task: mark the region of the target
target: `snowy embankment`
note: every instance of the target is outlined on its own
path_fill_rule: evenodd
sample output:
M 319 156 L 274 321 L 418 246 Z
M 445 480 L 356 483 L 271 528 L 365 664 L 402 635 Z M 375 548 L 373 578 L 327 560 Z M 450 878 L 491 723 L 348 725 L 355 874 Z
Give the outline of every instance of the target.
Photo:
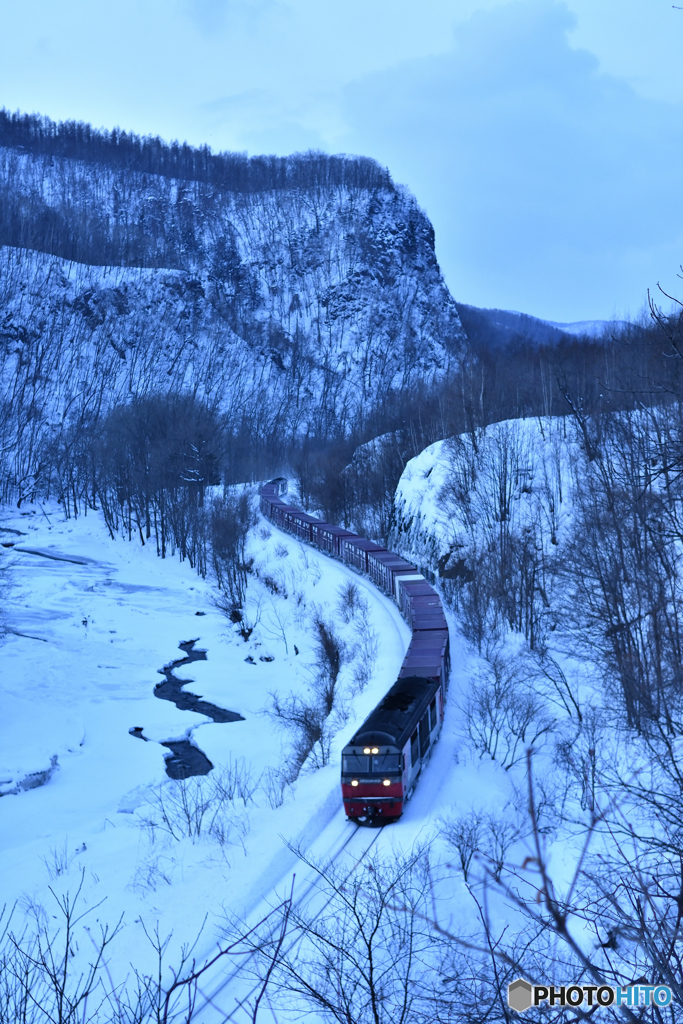
M 539 418 L 523 420 L 503 421 L 478 432 L 437 441 L 407 463 L 398 485 L 395 498 L 396 524 L 392 539 L 398 551 L 437 571 L 441 560 L 441 572 L 457 565 L 468 545 L 485 543 L 486 533 L 496 523 L 508 523 L 510 531 L 522 530 L 533 524 L 538 526 L 540 542 L 547 552 L 560 545 L 571 518 L 574 471 L 580 449 L 565 418 Z
M 407 465 L 397 489 L 393 548 L 433 572 L 469 643 L 469 668 L 459 694 L 463 758 L 483 768 L 509 798 L 497 819 L 486 812 L 484 774 L 473 771 L 468 811 L 460 801 L 444 830 L 476 895 L 486 890 L 487 932 L 479 942 L 492 942 L 527 974 L 557 985 L 583 978 L 605 985 L 628 985 L 637 977 L 668 986 L 681 1006 L 680 961 L 674 950 L 680 936 L 680 916 L 669 895 L 681 890 L 680 827 L 680 644 L 681 560 L 680 475 L 671 472 L 680 451 L 680 407 L 672 403 L 604 416 L 506 421 L 434 444 Z
M 2 657 L 2 718 L 0 826 L 3 899 L 20 915 L 33 905 L 50 906 L 49 885 L 57 892 L 75 891 L 83 874 L 82 905 L 96 907 L 99 920 L 114 922 L 124 913 L 124 933 L 109 949 L 112 973 L 118 980 L 135 968 L 152 970 L 153 953 L 141 926 L 173 934 L 168 963 L 184 942 L 192 941 L 209 915 L 196 955 L 210 955 L 226 914 L 248 915 L 263 898 L 275 899 L 295 870 L 302 879 L 306 874 L 286 842 L 324 859 L 352 826 L 344 818 L 339 789 L 339 751 L 396 678 L 410 634 L 393 603 L 351 570 L 261 522 L 251 533 L 249 554 L 254 558 L 242 628 L 253 629 L 247 641 L 215 606 L 212 586 L 173 558 L 159 559 L 151 547 L 110 538 L 98 514 L 64 522 L 50 507 L 2 514 L 4 557 L 12 562 L 13 590 Z M 305 694 L 317 672 L 310 618 L 315 612 L 333 625 L 344 646 L 340 699 L 328 765 L 312 771 L 305 766 L 297 782 L 284 786 L 292 736 L 267 712 L 272 695 Z M 490 765 L 456 764 L 458 692 L 467 663 L 454 644 L 454 678 L 443 737 L 401 822 L 379 835 L 377 847 L 383 855 L 398 847 L 406 851 L 435 833 L 440 815 L 478 788 L 494 805 L 508 798 Z M 164 772 L 165 741 L 190 739 L 215 766 L 208 779 L 237 767 L 245 799 L 232 801 L 220 841 L 213 835 L 173 838 L 159 827 L 159 806 L 176 785 Z M 217 706 L 241 714 L 244 720 L 220 725 L 153 696 L 161 668 L 183 656 L 177 645 L 195 639 L 208 658 L 174 670 L 192 693 Z M 340 589 L 355 582 L 361 596 L 361 623 L 340 613 Z M 42 772 L 44 784 L 28 789 Z M 129 733 L 136 728 L 147 742 Z

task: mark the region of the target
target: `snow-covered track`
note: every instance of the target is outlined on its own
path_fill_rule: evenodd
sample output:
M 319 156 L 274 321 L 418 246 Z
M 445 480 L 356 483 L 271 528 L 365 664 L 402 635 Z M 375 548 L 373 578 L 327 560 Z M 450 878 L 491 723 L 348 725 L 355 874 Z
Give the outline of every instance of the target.
M 195 1011 L 195 1018 L 203 1024 L 216 1024 L 236 1020 L 241 1010 L 251 1019 L 250 1002 L 263 986 L 262 980 L 252 984 L 235 999 L 235 1006 L 229 1007 L 224 1002 L 229 996 L 231 987 L 240 984 L 240 979 L 257 958 L 259 952 L 255 949 L 236 958 L 237 962 L 220 979 L 213 987 L 206 983 L 198 989 L 198 1001 Z M 383 827 L 371 830 L 358 825 L 342 836 L 326 856 L 326 865 L 338 862 L 345 853 L 353 862 L 340 883 L 345 884 L 376 843 Z M 292 900 L 298 911 L 303 911 L 313 902 L 319 891 L 319 877 L 313 868 L 309 870 L 297 886 L 295 878 L 292 890 Z M 303 939 L 305 933 L 299 931 L 285 940 L 282 951 L 283 956 L 291 954 Z M 317 920 L 323 913 L 333 898 L 328 896 L 311 916 L 311 921 Z M 252 917 L 258 921 L 272 908 L 265 902 Z

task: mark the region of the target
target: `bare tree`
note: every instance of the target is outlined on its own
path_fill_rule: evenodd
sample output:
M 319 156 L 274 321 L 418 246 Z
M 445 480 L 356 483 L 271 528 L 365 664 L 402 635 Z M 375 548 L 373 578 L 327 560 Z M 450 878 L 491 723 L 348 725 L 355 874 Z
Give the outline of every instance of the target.
M 200 1009 L 199 983 L 225 958 L 234 957 L 240 964 L 256 950 L 262 966 L 249 1008 L 252 1024 L 257 1024 L 259 1010 L 288 931 L 292 903 L 291 892 L 250 929 L 242 929 L 236 938 L 199 963 L 193 955 L 206 921 L 193 942 L 183 944 L 175 960 L 169 954 L 171 935 L 162 938 L 158 928 L 141 925 L 153 949 L 156 967 L 150 975 L 133 965 L 132 973 L 118 983 L 112 976 L 107 958 L 109 948 L 122 930 L 123 916 L 113 928 L 98 921 L 97 931 L 85 922 L 102 904 L 83 909 L 82 889 L 84 880 L 82 876 L 75 895 L 51 891 L 56 907 L 32 906 L 32 918 L 17 932 L 12 927 L 12 913 L 0 913 L 0 1024 L 169 1024 L 180 1021 L 191 1024 Z M 57 908 L 58 917 L 50 912 Z
M 316 865 L 299 852 L 300 858 L 318 875 L 317 896 L 309 908 L 293 908 L 291 920 L 301 936 L 286 950 L 275 969 L 273 982 L 281 1003 L 314 1015 L 316 1019 L 344 1024 L 425 1024 L 436 1019 L 434 996 L 438 976 L 429 973 L 432 949 L 429 933 L 420 915 L 427 910 L 428 874 L 422 853 L 387 863 L 377 859 L 367 860 L 351 874 L 338 867 Z

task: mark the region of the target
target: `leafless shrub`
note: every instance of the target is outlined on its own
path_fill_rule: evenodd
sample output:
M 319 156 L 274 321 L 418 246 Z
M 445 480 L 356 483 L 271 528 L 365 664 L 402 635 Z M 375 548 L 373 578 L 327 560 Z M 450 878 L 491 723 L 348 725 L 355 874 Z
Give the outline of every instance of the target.
M 235 810 L 235 800 L 239 798 L 245 807 L 252 801 L 257 785 L 243 759 L 239 759 L 204 777 L 196 777 L 163 783 L 154 790 L 149 801 L 149 809 L 140 814 L 140 823 L 153 842 L 157 835 L 166 835 L 177 841 L 188 838 L 195 841 L 204 836 L 214 839 L 222 846 L 236 842 L 243 846 L 248 829 L 248 819 Z
M 173 862 L 168 858 L 160 856 L 143 858 L 138 864 L 129 887 L 132 891 L 144 894 L 157 891 L 161 884 L 172 885 L 173 881 Z
M 150 796 L 149 801 L 150 810 L 146 810 L 140 817 L 141 823 L 153 841 L 158 833 L 166 834 L 177 841 L 187 838 L 196 839 L 210 831 L 211 823 L 216 813 L 216 808 L 212 806 L 212 795 L 203 778 L 195 778 L 165 782 L 156 787 Z
M 262 790 L 265 794 L 271 809 L 275 809 L 283 805 L 285 791 L 290 782 L 284 770 L 275 768 L 268 766 L 262 775 L 259 783 Z
M 329 681 L 329 685 L 325 690 L 323 697 L 327 714 L 331 714 L 337 680 L 345 655 L 345 646 L 340 637 L 336 634 L 332 625 L 324 620 L 319 612 L 315 612 L 312 622 L 315 635 L 315 646 L 320 674 Z
M 264 634 L 280 641 L 284 644 L 286 654 L 289 653 L 287 634 L 285 628 L 285 618 L 275 601 L 271 600 L 267 615 L 262 621 L 261 628 Z
M 287 593 L 286 586 L 282 578 L 266 572 L 261 569 L 256 569 L 255 574 L 271 594 L 287 598 Z
M 282 559 L 288 557 L 289 551 L 287 547 L 284 544 L 280 543 L 275 547 L 275 556 Z
M 546 650 L 538 658 L 537 662 L 542 678 L 546 683 L 544 691 L 548 699 L 559 705 L 570 716 L 575 715 L 580 724 L 583 717 L 577 693 L 570 684 L 561 666 Z
M 318 561 L 310 556 L 311 552 L 302 547 L 299 552 L 299 556 L 300 562 L 305 574 L 307 581 L 315 587 L 322 577 L 322 573 Z
M 299 851 L 295 851 L 318 876 L 317 889 L 322 895 L 322 910 L 317 912 L 304 906 L 292 910 L 292 918 L 302 939 L 286 948 L 275 968 L 273 980 L 279 1003 L 301 1015 L 302 1009 L 315 1019 L 333 1024 L 423 1024 L 437 1020 L 435 999 L 440 979 L 434 969 L 434 945 L 420 914 L 426 912 L 429 889 L 428 868 L 420 852 L 407 859 L 394 857 L 390 863 L 367 859 L 350 872 L 336 865 L 315 865 Z
M 681 839 L 681 770 L 673 754 L 676 743 L 663 729 L 657 739 L 645 736 L 640 753 L 647 751 L 648 772 L 623 775 L 615 763 L 599 773 L 606 799 L 592 814 L 575 852 L 573 870 L 568 871 L 565 859 L 560 878 L 554 878 L 537 816 L 536 785 L 531 773 L 531 751 L 527 757 L 528 834 L 533 852 L 521 865 L 506 863 L 498 873 L 487 866 L 479 881 L 493 889 L 481 903 L 470 886 L 482 924 L 479 936 L 462 936 L 438 920 L 436 900 L 430 922 L 438 938 L 450 942 L 456 954 L 489 956 L 488 974 L 528 978 L 538 984 L 559 985 L 570 976 L 577 984 L 629 987 L 635 983 L 669 986 L 672 997 L 669 1009 L 645 1011 L 623 1007 L 604 1010 L 606 1019 L 639 1022 L 645 1013 L 660 1022 L 679 1020 L 683 1003 L 681 937 L 683 930 L 680 895 L 683 890 L 683 847 Z M 493 922 L 488 910 L 495 895 L 512 907 L 522 923 L 516 932 Z M 564 1020 L 566 1012 L 558 1008 L 556 1017 L 548 1008 L 548 1020 Z M 501 846 L 509 843 L 509 832 L 504 834 Z
M 364 613 L 360 613 L 354 624 L 354 631 L 356 639 L 352 649 L 352 653 L 356 663 L 354 669 L 354 692 L 361 692 L 371 677 L 377 657 L 379 646 L 379 638 L 372 628 L 368 616 Z
M 558 739 L 555 749 L 555 761 L 567 778 L 573 780 L 580 790 L 579 802 L 582 810 L 593 813 L 596 808 L 596 801 L 604 759 L 601 749 L 604 745 L 602 736 L 603 728 L 601 721 L 605 714 L 590 706 L 585 712 L 583 719 L 574 735 Z M 536 787 L 538 800 L 539 783 Z
M 508 655 L 498 646 L 488 653 L 486 670 L 475 680 L 472 693 L 465 710 L 465 718 L 472 743 L 482 756 L 487 755 L 496 760 L 507 770 L 524 758 L 526 749 L 538 744 L 553 727 L 554 723 L 526 676 L 528 664 L 525 660 Z
M 323 706 L 318 696 L 314 694 L 306 701 L 296 694 L 283 698 L 271 693 L 271 702 L 267 713 L 294 731 L 291 756 L 289 760 L 292 767 L 292 782 L 310 756 L 312 768 L 323 767 L 329 763 L 331 748 L 331 736 Z
M 212 790 L 215 799 L 222 803 L 229 802 L 233 804 L 238 797 L 246 808 L 249 803 L 254 803 L 253 798 L 259 784 L 258 780 L 254 780 L 252 770 L 243 757 L 237 758 L 234 762 L 230 754 L 227 762 L 218 769 L 214 769 L 210 776 Z
M 240 956 L 247 950 L 255 951 L 266 968 L 258 976 L 248 1011 L 254 1024 L 276 961 L 280 958 L 291 909 L 291 897 L 280 902 L 248 932 L 242 928 L 232 943 L 217 947 L 213 955 L 197 964 L 195 952 L 206 923 L 206 918 L 194 941 L 183 943 L 174 960 L 169 953 L 172 934 L 162 938 L 158 923 L 152 928 L 139 921 L 155 953 L 154 971 L 146 975 L 134 965 L 124 980 L 113 978 L 107 958 L 109 947 L 122 930 L 123 916 L 113 927 L 90 917 L 102 904 L 85 907 L 83 876 L 74 895 L 51 891 L 54 903 L 46 907 L 32 904 L 28 919 L 18 931 L 12 928 L 13 913 L 0 912 L 0 1024 L 169 1024 L 179 1021 L 190 1024 L 207 1005 L 199 990 L 199 981 L 213 965 L 229 956 Z
M 50 890 L 54 902 L 48 910 L 37 904 L 31 905 L 28 920 L 20 931 L 12 930 L 10 916 L 0 937 L 0 1023 L 5 1024 L 94 1024 L 102 1019 L 108 993 L 106 985 L 106 950 L 122 928 L 122 916 L 114 926 L 98 922 L 97 928 L 82 923 L 102 905 L 86 907 L 82 896 L 84 871 L 74 894 Z M 87 943 L 88 956 L 79 956 L 79 943 Z
M 478 858 L 486 864 L 495 879 L 499 879 L 505 865 L 507 854 L 510 848 L 523 834 L 523 830 L 517 825 L 504 818 L 478 811 L 474 811 L 443 822 L 441 832 L 446 841 L 457 851 L 464 880 L 468 881 L 473 858 Z
M 520 825 L 498 816 L 490 814 L 485 818 L 484 846 L 482 853 L 487 862 L 494 879 L 498 882 L 506 865 L 508 850 L 524 835 L 524 830 Z
M 367 602 L 361 594 L 357 584 L 352 581 L 349 581 L 339 587 L 338 609 L 343 621 L 348 624 L 353 619 L 360 613 L 367 612 Z
M 47 871 L 48 876 L 52 882 L 60 876 L 67 873 L 71 865 L 81 850 L 78 850 L 69 852 L 66 838 L 61 847 L 50 848 L 48 854 L 41 857 Z
M 379 642 L 377 635 L 371 627 L 368 603 L 355 582 L 350 581 L 339 588 L 338 611 L 343 621 L 347 624 L 353 623 L 354 640 L 347 646 L 345 653 L 347 659 L 354 662 L 352 693 L 359 693 L 364 689 L 371 677 L 378 650 Z
M 357 694 L 363 691 L 367 685 L 372 675 L 372 667 L 362 659 L 357 662 L 353 672 L 353 693 Z
M 467 882 L 473 857 L 480 850 L 483 828 L 483 817 L 481 813 L 473 811 L 469 814 L 457 817 L 443 822 L 441 832 L 445 840 L 455 849 L 458 854 L 463 877 Z

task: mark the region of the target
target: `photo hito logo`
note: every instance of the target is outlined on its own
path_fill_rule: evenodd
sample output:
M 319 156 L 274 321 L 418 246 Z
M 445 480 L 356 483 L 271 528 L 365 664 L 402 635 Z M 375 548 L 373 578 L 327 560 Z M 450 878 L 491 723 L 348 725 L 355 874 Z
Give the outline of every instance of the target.
M 533 985 L 523 978 L 519 978 L 508 985 L 508 1006 L 520 1014 L 531 1008 L 536 1008 L 557 1006 L 564 1007 L 624 1006 L 630 1008 L 653 1006 L 658 1007 L 668 1007 L 672 1000 L 672 990 L 667 986 L 636 983 L 626 986 L 571 985 L 551 986 Z

